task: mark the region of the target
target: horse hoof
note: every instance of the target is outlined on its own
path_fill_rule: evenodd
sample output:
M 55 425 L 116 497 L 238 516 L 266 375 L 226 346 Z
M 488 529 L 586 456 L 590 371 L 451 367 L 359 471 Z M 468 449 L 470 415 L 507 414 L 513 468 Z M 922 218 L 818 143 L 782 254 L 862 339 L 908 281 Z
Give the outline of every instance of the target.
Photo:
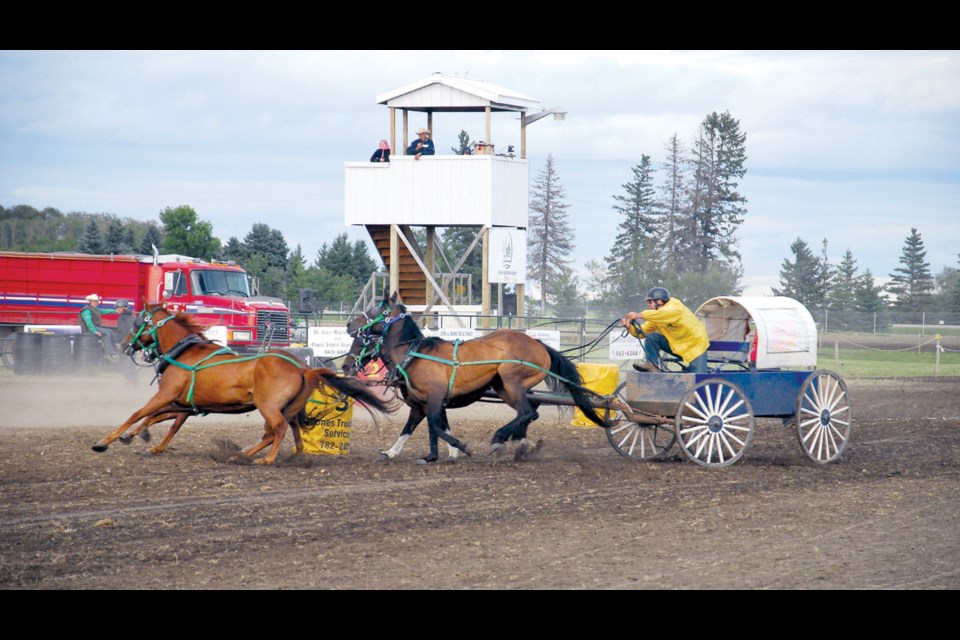
M 490 445 L 488 452 L 488 455 L 498 454 L 504 447 L 504 443 L 500 442 L 495 442 Z
M 468 443 L 465 443 L 463 449 L 462 448 L 463 453 L 469 457 L 472 457 L 474 451 L 473 447 Z
M 437 457 L 427 456 L 426 457 L 420 458 L 416 460 L 416 464 L 421 465 L 425 465 L 433 463 L 439 459 Z
M 96 452 L 103 452 L 107 450 L 108 446 L 101 443 L 98 443 L 92 446 L 92 450 Z
M 140 438 L 145 442 L 149 442 L 151 438 L 149 430 L 144 429 L 146 430 L 141 431 L 139 435 Z
M 386 453 L 381 453 L 377 458 L 378 461 L 385 462 L 390 460 L 392 458 Z
M 529 452 L 529 446 L 525 443 L 521 443 L 517 448 L 514 454 L 514 460 L 519 461 L 526 460 L 528 456 Z
M 119 442 L 120 442 L 125 445 L 129 445 L 133 438 L 129 435 L 123 435 L 118 438 Z

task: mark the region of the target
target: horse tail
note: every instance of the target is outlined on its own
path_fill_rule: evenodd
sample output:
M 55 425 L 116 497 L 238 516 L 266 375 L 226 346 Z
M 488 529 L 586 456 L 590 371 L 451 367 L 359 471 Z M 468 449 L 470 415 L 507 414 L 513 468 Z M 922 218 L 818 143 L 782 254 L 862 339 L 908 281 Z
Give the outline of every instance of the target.
M 396 398 L 385 399 L 381 392 L 375 392 L 371 386 L 355 378 L 342 376 L 332 369 L 324 368 L 311 368 L 304 371 L 305 382 L 315 390 L 325 385 L 352 398 L 367 407 L 372 408 L 384 413 L 394 414 L 399 408 L 399 403 Z
M 594 406 L 590 401 L 591 397 L 600 397 L 595 393 L 582 386 L 582 379 L 578 370 L 573 362 L 551 347 L 544 345 L 551 358 L 551 372 L 565 389 L 569 392 L 576 405 L 589 420 L 602 427 L 609 428 L 611 425 L 597 414 Z

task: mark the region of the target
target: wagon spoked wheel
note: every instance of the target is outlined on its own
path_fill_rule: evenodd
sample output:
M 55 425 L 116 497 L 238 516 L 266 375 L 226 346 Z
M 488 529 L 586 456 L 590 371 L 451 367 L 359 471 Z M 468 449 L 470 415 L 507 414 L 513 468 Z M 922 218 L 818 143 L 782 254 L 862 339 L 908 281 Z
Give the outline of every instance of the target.
M 739 386 L 718 378 L 712 378 L 700 382 L 685 394 L 679 406 L 675 421 L 676 436 L 685 455 L 694 462 L 706 467 L 721 467 L 730 465 L 740 460 L 751 443 L 755 426 L 755 419 L 751 403 Z
M 610 428 L 605 430 L 608 441 L 619 454 L 629 459 L 637 461 L 650 461 L 663 458 L 673 446 L 676 440 L 675 433 L 670 425 L 662 424 L 642 424 L 630 421 L 622 411 L 608 410 L 603 413 L 603 417 L 609 417 L 614 424 Z M 614 392 L 615 400 L 626 405 L 626 401 L 621 397 L 620 392 L 626 383 L 622 383 Z
M 830 370 L 818 370 L 811 373 L 801 387 L 798 397 L 796 415 L 798 440 L 804 452 L 813 462 L 824 464 L 837 460 L 840 456 L 849 438 L 851 427 L 851 409 L 845 383 L 840 376 Z

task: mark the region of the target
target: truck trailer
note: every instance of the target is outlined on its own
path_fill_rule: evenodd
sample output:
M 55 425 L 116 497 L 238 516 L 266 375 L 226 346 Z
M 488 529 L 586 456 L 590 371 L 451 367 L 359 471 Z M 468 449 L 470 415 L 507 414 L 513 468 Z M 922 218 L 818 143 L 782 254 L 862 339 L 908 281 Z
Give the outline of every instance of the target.
M 283 301 L 273 297 L 252 296 L 248 274 L 233 262 L 205 261 L 181 255 L 95 255 L 75 253 L 40 253 L 0 252 L 0 339 L 4 356 L 13 353 L 17 332 L 80 334 L 79 313 L 86 305 L 86 296 L 95 293 L 102 297 L 101 310 L 111 310 L 119 298 L 128 300 L 135 315 L 147 304 L 164 301 L 172 308 L 195 315 L 199 321 L 211 325 L 210 336 L 239 353 L 254 353 L 266 347 L 288 347 L 290 343 L 290 313 Z M 104 326 L 115 327 L 117 315 L 103 314 Z

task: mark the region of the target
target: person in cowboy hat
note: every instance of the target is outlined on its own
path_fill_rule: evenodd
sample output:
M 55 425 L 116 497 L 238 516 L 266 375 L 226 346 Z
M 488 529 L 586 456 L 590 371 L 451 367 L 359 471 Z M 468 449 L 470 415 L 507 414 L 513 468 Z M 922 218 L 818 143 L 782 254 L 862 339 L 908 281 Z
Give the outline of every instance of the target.
M 412 141 L 406 150 L 406 155 L 414 155 L 418 161 L 421 155 L 435 155 L 434 143 L 430 137 L 430 131 L 425 128 L 420 128 L 417 132 L 418 138 Z
M 101 338 L 104 355 L 111 359 L 116 357 L 115 345 L 116 341 L 112 328 L 102 326 L 102 314 L 119 314 L 117 309 L 104 311 L 100 309 L 101 298 L 96 294 L 91 294 L 85 297 L 87 304 L 79 313 L 79 322 L 81 333 L 92 333 Z

